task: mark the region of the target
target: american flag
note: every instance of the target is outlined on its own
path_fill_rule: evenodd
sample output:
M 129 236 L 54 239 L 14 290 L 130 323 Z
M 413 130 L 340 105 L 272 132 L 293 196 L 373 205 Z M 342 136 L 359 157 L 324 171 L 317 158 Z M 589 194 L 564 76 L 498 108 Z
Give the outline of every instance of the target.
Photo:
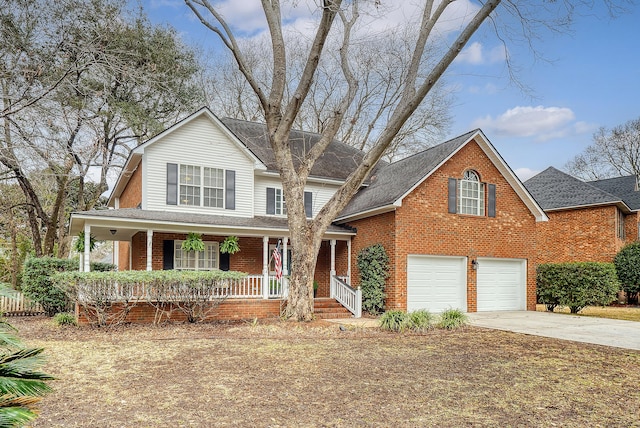
M 275 271 L 277 281 L 282 279 L 282 261 L 280 253 L 280 247 L 279 243 L 273 251 L 273 258 L 275 266 Z

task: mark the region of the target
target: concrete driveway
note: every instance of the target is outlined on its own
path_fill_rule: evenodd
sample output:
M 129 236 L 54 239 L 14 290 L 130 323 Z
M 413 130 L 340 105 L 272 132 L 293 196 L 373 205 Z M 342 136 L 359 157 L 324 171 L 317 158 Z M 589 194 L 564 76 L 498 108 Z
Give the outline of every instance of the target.
M 640 350 L 640 322 L 617 320 L 542 312 L 526 311 L 507 311 L 505 312 L 490 312 L 468 313 L 471 324 L 475 326 L 494 329 L 574 341 L 629 349 Z

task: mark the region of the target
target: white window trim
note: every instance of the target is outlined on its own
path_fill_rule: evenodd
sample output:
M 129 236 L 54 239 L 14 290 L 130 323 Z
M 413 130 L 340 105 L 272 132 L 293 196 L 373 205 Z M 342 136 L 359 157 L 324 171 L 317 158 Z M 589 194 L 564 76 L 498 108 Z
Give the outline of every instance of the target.
M 460 181 L 458 191 L 459 195 L 458 200 L 458 214 L 471 215 L 480 217 L 485 216 L 486 211 L 485 194 L 485 183 L 482 182 L 478 173 L 473 170 L 467 170 Z M 477 190 L 478 197 L 463 196 L 463 186 L 477 186 L 477 189 L 471 189 L 471 191 Z M 473 212 L 467 212 L 470 208 L 463 203 L 466 201 L 473 201 Z M 467 174 L 474 174 L 475 179 L 471 179 L 467 178 Z
M 200 165 L 178 164 L 178 205 L 188 207 L 198 207 L 220 209 L 225 209 L 226 170 L 222 168 L 209 167 Z M 191 184 L 186 184 L 181 181 L 181 174 L 180 172 L 182 167 L 187 167 L 198 168 L 200 172 L 200 182 L 199 186 L 195 186 Z M 199 199 L 200 203 L 198 205 L 183 203 L 181 195 L 181 187 L 184 186 L 199 187 Z M 221 189 L 222 191 L 222 206 L 217 207 L 205 205 L 204 188 Z M 222 171 L 222 188 L 206 186 L 204 184 L 204 173 L 205 169 Z
M 210 249 L 212 249 L 215 256 L 215 262 L 213 267 L 209 268 L 200 268 L 196 262 L 194 269 L 188 268 L 178 267 L 178 260 L 177 255 L 180 250 L 183 240 L 174 240 L 174 256 L 173 265 L 175 270 L 196 271 L 207 271 L 219 269 L 220 258 L 219 253 L 219 243 L 215 241 L 204 241 L 205 246 L 205 250 L 202 252 L 198 252 L 198 258 L 202 253 L 205 257 L 208 254 Z M 186 253 L 195 253 L 191 251 Z M 180 266 L 184 263 L 180 262 Z
M 287 217 L 287 212 L 286 201 L 284 196 L 284 192 L 282 188 L 274 188 L 274 215 L 278 216 L 282 216 Z

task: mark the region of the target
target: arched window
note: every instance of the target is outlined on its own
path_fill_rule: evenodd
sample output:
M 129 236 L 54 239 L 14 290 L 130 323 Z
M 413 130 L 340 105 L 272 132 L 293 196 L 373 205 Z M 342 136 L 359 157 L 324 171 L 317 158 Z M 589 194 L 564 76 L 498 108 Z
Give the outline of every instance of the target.
M 481 183 L 480 178 L 477 172 L 473 170 L 468 170 L 464 173 L 463 178 L 459 183 L 459 200 L 458 213 L 481 216 L 485 215 L 485 195 L 484 183 Z

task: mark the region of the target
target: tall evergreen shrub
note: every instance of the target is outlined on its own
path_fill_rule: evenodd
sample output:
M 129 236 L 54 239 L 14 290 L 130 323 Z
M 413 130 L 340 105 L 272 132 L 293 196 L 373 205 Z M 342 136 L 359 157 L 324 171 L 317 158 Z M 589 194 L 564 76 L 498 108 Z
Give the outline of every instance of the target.
M 640 242 L 636 242 L 627 245 L 614 257 L 614 264 L 616 268 L 617 275 L 621 283 L 622 288 L 627 294 L 629 301 L 632 302 L 638 303 L 638 294 L 640 291 Z
M 384 247 L 380 244 L 375 244 L 360 251 L 357 258 L 357 262 L 360 273 L 360 285 L 362 292 L 362 309 L 373 314 L 377 314 L 383 311 L 384 307 L 384 300 L 386 296 L 384 292 L 386 280 L 389 275 L 389 258 Z

